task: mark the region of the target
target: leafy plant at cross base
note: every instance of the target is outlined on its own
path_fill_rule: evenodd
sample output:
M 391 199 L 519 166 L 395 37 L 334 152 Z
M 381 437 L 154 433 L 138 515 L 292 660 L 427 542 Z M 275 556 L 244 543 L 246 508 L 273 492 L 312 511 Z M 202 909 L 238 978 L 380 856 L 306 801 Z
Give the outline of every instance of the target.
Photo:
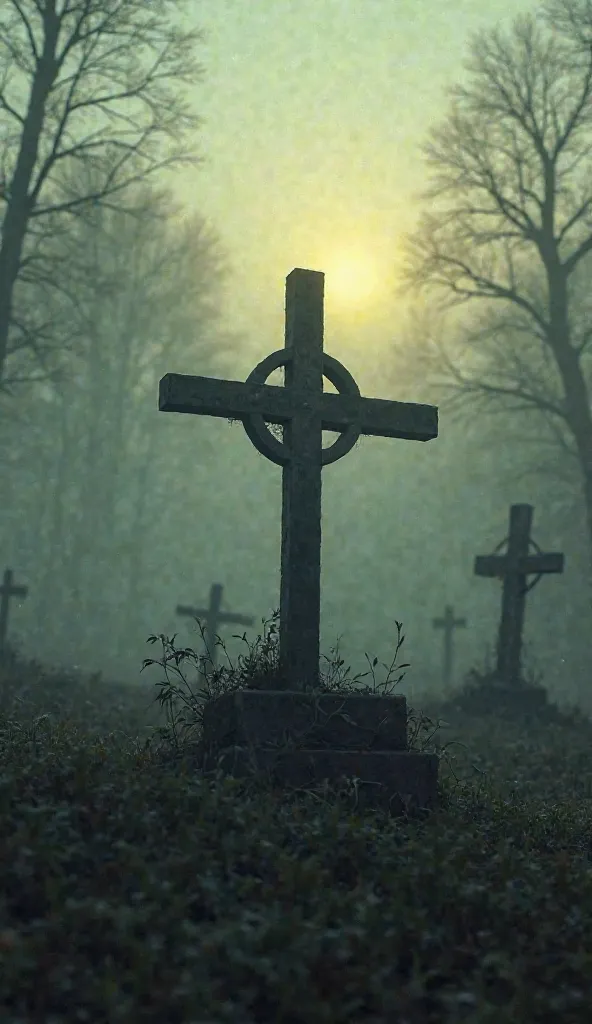
M 215 665 L 209 651 L 198 656 L 193 648 L 177 648 L 175 644 L 176 634 L 169 638 L 162 634 L 149 636 L 147 643 L 161 643 L 162 659 L 144 659 L 142 669 L 156 664 L 164 670 L 165 679 L 155 684 L 160 690 L 155 699 L 166 712 L 167 726 L 154 731 L 165 742 L 161 750 L 166 760 L 183 758 L 189 749 L 197 758 L 197 767 L 203 755 L 203 715 L 206 704 L 224 694 L 251 689 L 277 689 L 281 684 L 279 661 L 279 609 L 268 620 L 262 619 L 263 633 L 250 645 L 245 633 L 233 636 L 247 645 L 247 653 L 238 655 L 237 666 L 233 665 L 222 638 L 216 636 L 215 645 L 223 650 L 227 664 Z M 386 696 L 390 696 L 403 679 L 408 663 L 397 664 L 397 659 L 405 638 L 402 632 L 402 623 L 396 621 L 397 639 L 395 652 L 390 666 L 381 663 L 388 673 L 384 682 L 377 682 L 375 671 L 380 659 L 365 654 L 369 669 L 350 678 L 350 670 L 339 653 L 339 638 L 328 656 L 320 655 L 326 664 L 317 687 L 305 687 L 304 692 L 318 695 L 327 694 L 375 694 L 383 689 Z M 434 748 L 433 739 L 443 723 L 434 721 L 424 713 L 409 709 L 407 718 L 409 727 L 409 748 L 423 752 L 428 750 L 449 761 L 448 749 L 455 741 Z M 197 685 L 192 687 L 184 670 L 187 662 L 197 669 Z M 205 647 L 205 629 L 198 617 L 196 621 Z M 372 684 L 359 685 L 368 675 L 372 675 Z M 356 780 L 351 780 L 347 787 L 356 786 Z

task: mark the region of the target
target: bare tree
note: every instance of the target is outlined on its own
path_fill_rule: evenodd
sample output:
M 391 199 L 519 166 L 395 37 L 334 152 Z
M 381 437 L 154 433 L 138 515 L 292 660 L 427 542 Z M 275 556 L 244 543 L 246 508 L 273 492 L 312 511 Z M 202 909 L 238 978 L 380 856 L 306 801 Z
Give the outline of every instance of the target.
M 136 521 L 137 503 L 151 504 L 144 488 L 152 474 L 158 381 L 168 357 L 189 365 L 199 351 L 201 359 L 218 360 L 230 341 L 218 327 L 226 264 L 216 235 L 197 215 L 175 226 L 175 207 L 169 198 L 142 188 L 126 216 L 104 209 L 97 210 L 68 243 L 77 253 L 82 278 L 78 285 L 79 301 L 76 313 L 81 339 L 80 351 L 69 361 L 70 379 L 55 390 L 61 402 L 69 406 L 67 420 L 76 453 L 68 456 L 76 496 L 62 492 L 62 500 L 76 512 L 76 521 L 70 525 L 64 570 L 85 622 L 92 623 L 95 595 L 109 591 L 113 567 L 117 565 L 122 599 L 126 588 L 125 573 L 132 551 L 137 564 L 134 584 L 137 588 L 143 535 Z M 137 479 L 143 494 L 132 493 Z
M 0 201 L 5 203 L 0 245 L 0 385 L 5 378 L 5 363 L 9 353 L 38 343 L 47 325 L 15 314 L 15 288 L 20 280 L 43 277 L 48 255 L 44 244 L 66 226 L 64 218 L 83 214 L 97 204 L 114 206 L 128 187 L 165 168 L 198 161 L 182 140 L 200 124 L 183 91 L 202 75 L 194 54 L 201 33 L 184 30 L 174 23 L 174 15 L 188 5 L 182 0 L 33 0 L 6 0 L 0 22 L 0 127 L 3 137 L 0 143 Z M 96 171 L 94 188 L 80 191 L 81 170 L 91 165 Z
M 451 113 L 433 131 L 424 151 L 431 171 L 431 186 L 425 195 L 434 205 L 408 243 L 407 287 L 441 290 L 448 308 L 478 300 L 481 313 L 464 333 L 473 367 L 468 372 L 448 362 L 449 379 L 464 396 L 502 403 L 504 409 L 535 412 L 544 418 L 557 443 L 575 458 L 582 483 L 590 548 L 592 554 L 592 411 L 590 405 L 589 357 L 592 332 L 582 296 L 582 273 L 591 266 L 586 257 L 592 250 L 592 192 L 590 158 L 592 145 L 592 0 L 555 0 L 538 15 L 517 18 L 509 34 L 497 29 L 475 35 L 467 65 L 470 84 L 453 88 Z
M 0 418 L 0 439 L 8 499 L 0 503 L 0 543 L 20 556 L 24 573 L 30 572 L 31 599 L 27 608 L 33 640 L 47 657 L 73 657 L 77 662 L 118 655 L 130 662 L 129 636 L 143 643 L 148 631 L 146 611 L 158 590 L 161 556 L 164 517 L 180 504 L 172 497 L 190 466 L 197 466 L 208 454 L 208 442 L 179 425 L 163 426 L 157 412 L 158 380 L 170 367 L 192 373 L 197 357 L 207 372 L 220 373 L 241 340 L 223 328 L 220 320 L 229 266 L 214 230 L 198 215 L 187 218 L 169 194 L 144 186 L 130 189 L 127 214 L 99 207 L 75 223 L 56 249 L 72 269 L 76 303 L 56 291 L 52 311 L 76 339 L 62 357 L 60 378 L 30 385 L 15 406 L 15 417 Z M 199 485 L 190 500 L 182 489 L 187 506 L 186 537 L 194 532 Z M 168 541 L 165 562 L 172 553 Z

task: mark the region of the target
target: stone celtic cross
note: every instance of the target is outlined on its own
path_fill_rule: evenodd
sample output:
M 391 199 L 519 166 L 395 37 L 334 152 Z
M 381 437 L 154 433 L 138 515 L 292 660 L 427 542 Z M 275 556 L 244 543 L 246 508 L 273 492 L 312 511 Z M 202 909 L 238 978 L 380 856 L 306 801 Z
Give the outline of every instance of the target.
M 502 597 L 502 606 L 497 645 L 497 675 L 505 684 L 518 684 L 522 683 L 521 666 L 521 654 L 526 595 L 545 573 L 563 573 L 564 559 L 563 553 L 542 553 L 530 536 L 534 507 L 527 504 L 511 505 L 509 535 L 496 549 L 492 555 L 475 557 L 475 575 L 493 578 L 501 578 L 503 582 Z M 536 575 L 535 579 L 528 585 L 526 575 Z M 507 543 L 507 550 L 505 554 L 496 553 Z M 535 548 L 536 553 L 528 553 L 531 545 Z
M 352 449 L 361 434 L 426 441 L 438 435 L 438 411 L 433 406 L 363 398 L 355 381 L 343 365 L 323 351 L 324 273 L 295 268 L 286 278 L 285 347 L 261 360 L 244 383 L 168 372 L 160 381 L 158 410 L 240 419 L 250 440 L 262 455 L 282 467 L 282 528 L 279 641 L 280 675 L 276 688 L 299 691 L 319 684 L 321 510 L 321 468 L 338 460 Z M 285 387 L 266 385 L 267 377 L 282 365 L 285 369 Z M 340 432 L 341 436 L 325 450 L 322 445 L 322 430 Z M 283 425 L 283 443 L 274 437 L 266 422 Z M 338 389 L 338 394 L 323 392 L 323 375 Z

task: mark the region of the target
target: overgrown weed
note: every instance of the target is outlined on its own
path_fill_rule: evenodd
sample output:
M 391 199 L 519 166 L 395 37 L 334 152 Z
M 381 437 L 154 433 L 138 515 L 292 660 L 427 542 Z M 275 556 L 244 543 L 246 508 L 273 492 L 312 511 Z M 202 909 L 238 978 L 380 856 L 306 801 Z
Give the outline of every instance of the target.
M 198 655 L 193 648 L 179 648 L 175 647 L 176 633 L 171 639 L 162 634 L 149 636 L 147 643 L 162 645 L 161 659 L 144 659 L 143 668 L 156 665 L 164 671 L 165 678 L 154 685 L 160 690 L 155 699 L 166 712 L 166 726 L 159 729 L 157 735 L 165 749 L 178 759 L 185 747 L 199 749 L 203 739 L 203 717 L 206 704 L 224 694 L 250 689 L 282 689 L 282 683 L 279 659 L 279 610 L 275 610 L 270 619 L 262 619 L 263 632 L 250 644 L 245 633 L 233 637 L 246 645 L 247 653 L 238 655 L 237 664 L 233 664 L 223 639 L 216 636 L 215 643 L 223 652 L 226 662 L 219 666 L 206 647 L 205 626 L 199 618 L 195 620 L 201 636 L 204 653 Z M 383 694 L 392 695 L 405 676 L 409 663 L 399 663 L 398 658 L 405 639 L 401 622 L 396 621 L 396 645 L 391 664 L 381 663 L 386 672 L 386 678 L 378 683 L 376 672 L 380 660 L 365 653 L 369 669 L 350 677 L 351 669 L 339 654 L 339 637 L 328 655 L 322 654 L 319 685 L 304 687 L 304 691 L 313 695 Z M 448 748 L 458 741 L 452 740 L 447 744 L 437 746 L 433 741 L 442 725 L 420 711 L 410 708 L 407 713 L 409 750 L 435 753 L 442 758 L 447 758 L 452 771 L 453 767 Z M 347 799 L 357 780 L 348 780 L 339 792 Z M 335 792 L 332 788 L 329 794 L 316 793 L 319 799 L 335 799 Z M 196 677 L 193 685 L 188 678 L 190 669 Z M 369 675 L 372 683 L 361 684 Z
M 442 763 L 441 798 L 435 812 L 423 820 L 395 819 L 378 811 L 359 813 L 327 794 L 298 794 L 291 799 L 248 790 L 234 777 L 204 778 L 182 756 L 204 700 L 185 691 L 187 723 L 175 733 L 180 760 L 172 764 L 158 757 L 158 743 L 134 737 L 125 746 L 110 717 L 110 690 L 96 691 L 90 708 L 85 687 L 71 693 L 63 710 L 44 711 L 55 679 L 27 681 L 29 703 L 2 718 L 0 730 L 0 999 L 7 1021 L 111 1021 L 126 1024 L 196 1021 L 223 1024 L 381 1024 L 397 1020 L 412 1024 L 546 1024 L 551 1021 L 587 1024 L 592 983 L 592 813 L 590 736 L 560 721 L 544 725 L 451 711 L 443 723 L 417 711 L 417 720 L 431 722 L 425 735 L 442 752 L 447 734 L 458 738 L 457 753 Z M 167 664 L 173 677 L 177 658 L 173 643 Z M 255 662 L 247 662 L 247 678 L 256 685 Z M 11 686 L 25 685 L 17 664 Z M 147 692 L 140 688 L 133 694 L 139 707 Z

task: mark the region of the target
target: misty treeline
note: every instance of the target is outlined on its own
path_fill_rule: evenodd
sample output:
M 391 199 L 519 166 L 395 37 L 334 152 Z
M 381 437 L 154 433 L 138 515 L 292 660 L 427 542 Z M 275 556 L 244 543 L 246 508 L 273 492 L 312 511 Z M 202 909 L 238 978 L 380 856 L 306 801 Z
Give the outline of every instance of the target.
M 77 296 L 74 304 L 56 286 L 45 298 L 44 310 L 71 340 L 52 379 L 30 382 L 3 405 L 0 433 L 5 454 L 0 519 L 3 536 L 12 538 L 10 558 L 32 578 L 27 613 L 44 639 L 40 646 L 54 657 L 76 653 L 84 663 L 85 652 L 100 651 L 112 658 L 125 655 L 128 639 L 145 620 L 145 596 L 156 587 L 161 563 L 150 556 L 165 537 L 195 531 L 196 509 L 173 500 L 183 492 L 182 479 L 205 457 L 203 442 L 196 445 L 196 434 L 177 430 L 172 444 L 166 418 L 157 416 L 158 379 L 172 366 L 183 372 L 216 372 L 230 339 L 217 326 L 223 269 L 215 238 L 199 218 L 175 222 L 165 200 L 147 191 L 139 195 L 129 214 L 98 207 L 83 221 L 79 219 L 59 246 L 68 256 L 61 265 L 68 291 Z M 36 647 L 41 637 L 30 637 Z
M 592 0 L 550 0 L 531 15 L 517 17 L 510 30 L 481 31 L 472 39 L 464 84 L 451 89 L 450 113 L 431 132 L 425 150 L 430 186 L 423 196 L 430 204 L 408 246 L 407 285 L 416 297 L 423 288 L 430 298 L 416 327 L 416 358 L 440 375 L 441 391 L 466 410 L 497 412 L 510 424 L 509 438 L 518 450 L 527 440 L 532 454 L 531 470 L 551 476 L 565 507 L 583 503 L 590 565 L 592 561 L 592 447 L 590 287 L 592 268 Z M 446 327 L 439 314 L 452 308 L 456 313 Z
M 200 120 L 187 98 L 187 89 L 200 80 L 202 70 L 196 56 L 200 33 L 182 28 L 178 17 L 190 8 L 186 0 L 90 0 L 6 0 L 0 13 L 0 106 L 2 130 L 0 197 L 4 204 L 0 250 L 0 382 L 7 381 L 7 357 L 15 350 L 42 352 L 47 340 L 45 319 L 33 316 L 19 298 L 19 287 L 25 280 L 45 279 L 55 258 L 52 243 L 55 234 L 69 231 L 72 221 L 98 202 L 116 209 L 130 187 L 151 180 L 168 168 L 197 164 L 195 139 Z
M 28 646 L 57 661 L 85 660 L 85 653 L 101 651 L 114 660 L 126 647 L 126 637 L 142 619 L 147 583 L 156 571 L 150 554 L 172 511 L 168 495 L 181 478 L 188 459 L 194 466 L 204 454 L 195 450 L 195 437 L 166 446 L 167 426 L 155 416 L 159 376 L 171 368 L 215 370 L 231 341 L 218 325 L 225 264 L 214 233 L 199 216 L 184 218 L 161 181 L 165 170 L 196 162 L 195 145 L 199 120 L 185 94 L 202 76 L 195 55 L 200 33 L 180 28 L 178 18 L 188 7 L 182 0 L 82 0 L 76 4 L 51 0 L 9 0 L 0 14 L 0 80 L 2 233 L 0 243 L 0 496 L 0 532 L 3 561 L 28 578 L 27 619 L 33 623 Z M 173 533 L 184 520 L 183 510 L 176 509 Z

